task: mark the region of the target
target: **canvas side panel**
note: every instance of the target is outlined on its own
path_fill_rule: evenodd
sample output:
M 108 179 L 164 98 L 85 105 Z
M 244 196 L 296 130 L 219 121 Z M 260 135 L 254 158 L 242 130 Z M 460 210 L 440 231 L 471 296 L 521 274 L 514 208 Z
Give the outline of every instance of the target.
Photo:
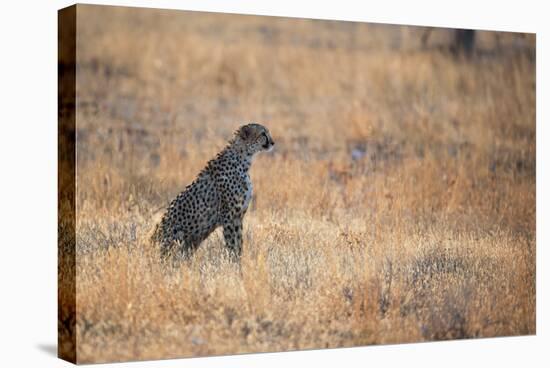
M 58 357 L 76 364 L 76 293 L 75 238 L 76 208 L 75 204 L 76 144 L 75 127 L 76 107 L 75 103 L 76 93 L 76 5 L 58 11 Z

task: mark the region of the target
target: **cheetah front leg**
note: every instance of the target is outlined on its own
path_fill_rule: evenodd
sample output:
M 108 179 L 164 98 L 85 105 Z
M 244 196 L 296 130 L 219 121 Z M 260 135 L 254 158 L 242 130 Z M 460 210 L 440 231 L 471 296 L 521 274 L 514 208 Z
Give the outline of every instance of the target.
M 242 253 L 242 218 L 236 218 L 225 221 L 223 225 L 223 233 L 226 247 L 228 248 L 230 252 L 232 257 L 239 259 Z

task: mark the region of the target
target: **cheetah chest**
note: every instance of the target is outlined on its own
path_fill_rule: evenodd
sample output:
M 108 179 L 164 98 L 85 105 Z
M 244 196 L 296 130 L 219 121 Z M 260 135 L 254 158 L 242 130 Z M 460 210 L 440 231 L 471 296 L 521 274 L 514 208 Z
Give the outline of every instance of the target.
M 246 174 L 245 180 L 245 184 L 246 190 L 244 195 L 243 212 L 247 210 L 249 205 L 252 198 L 253 187 L 252 184 L 250 177 Z

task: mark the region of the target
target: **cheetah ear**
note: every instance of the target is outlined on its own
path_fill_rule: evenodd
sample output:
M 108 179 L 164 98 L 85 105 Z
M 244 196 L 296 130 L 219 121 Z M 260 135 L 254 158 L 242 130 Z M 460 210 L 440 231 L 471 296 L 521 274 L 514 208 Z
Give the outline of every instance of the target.
M 252 129 L 250 126 L 246 125 L 241 128 L 239 133 L 240 137 L 244 140 L 248 140 L 252 134 Z

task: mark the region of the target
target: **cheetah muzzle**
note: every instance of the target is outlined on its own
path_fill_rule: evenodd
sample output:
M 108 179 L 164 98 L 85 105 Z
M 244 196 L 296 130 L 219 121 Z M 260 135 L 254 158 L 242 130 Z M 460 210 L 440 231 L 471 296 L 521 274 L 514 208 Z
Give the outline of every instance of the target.
M 259 124 L 251 123 L 240 127 L 226 146 L 214 159 L 210 160 L 194 181 L 170 203 L 160 222 L 156 227 L 151 240 L 160 245 L 162 257 L 169 255 L 190 255 L 217 227 L 222 226 L 225 244 L 233 258 L 239 259 L 242 252 L 242 230 L 243 218 L 248 208 L 252 195 L 252 184 L 249 174 L 253 156 L 257 153 L 263 151 L 269 151 L 274 147 L 274 142 L 267 128 Z

